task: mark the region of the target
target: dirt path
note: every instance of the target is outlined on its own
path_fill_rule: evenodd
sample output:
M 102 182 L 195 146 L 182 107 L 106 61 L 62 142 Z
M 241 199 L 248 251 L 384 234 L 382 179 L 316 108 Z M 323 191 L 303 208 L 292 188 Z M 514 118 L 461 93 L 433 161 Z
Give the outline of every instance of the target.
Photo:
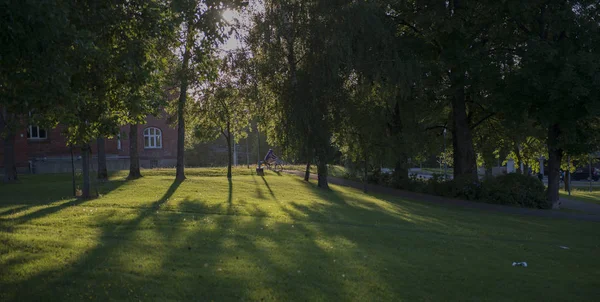
M 600 222 L 600 206 L 572 200 L 561 199 L 563 208 L 576 211 L 582 213 L 574 213 L 557 210 L 543 210 L 513 207 L 507 206 L 467 201 L 401 190 L 375 185 L 367 184 L 367 193 L 386 194 L 400 197 L 416 201 L 429 202 L 438 204 L 455 206 L 465 208 L 519 215 L 555 218 L 560 219 L 568 219 Z M 362 190 L 364 187 L 363 183 L 345 179 L 332 177 L 328 177 L 329 183 L 342 186 L 350 187 Z M 304 173 L 297 171 L 283 171 L 286 173 L 304 177 Z M 311 179 L 317 179 L 317 176 L 311 174 Z

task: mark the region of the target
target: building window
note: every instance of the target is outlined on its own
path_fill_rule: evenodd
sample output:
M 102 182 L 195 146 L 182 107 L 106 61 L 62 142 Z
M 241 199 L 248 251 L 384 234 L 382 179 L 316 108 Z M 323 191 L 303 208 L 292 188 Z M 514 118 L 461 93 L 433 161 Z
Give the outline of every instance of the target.
M 117 137 L 117 148 L 118 150 L 122 150 L 121 136 L 120 133 Z
M 161 130 L 157 128 L 152 127 L 150 128 L 146 128 L 144 131 L 144 147 L 147 149 L 157 149 L 162 148 L 162 134 Z
M 47 139 L 47 132 L 45 129 L 41 128 L 38 126 L 29 126 L 27 133 L 27 138 L 32 140 L 36 140 Z

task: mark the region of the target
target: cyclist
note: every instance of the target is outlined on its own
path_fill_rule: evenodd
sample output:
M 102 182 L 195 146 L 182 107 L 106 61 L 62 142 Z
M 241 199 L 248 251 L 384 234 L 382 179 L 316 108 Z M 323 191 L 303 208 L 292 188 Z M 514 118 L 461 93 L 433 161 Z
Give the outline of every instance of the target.
M 264 159 L 264 162 L 268 165 L 274 164 L 277 160 L 278 159 L 276 155 L 274 153 L 272 149 L 269 149 L 269 150 Z

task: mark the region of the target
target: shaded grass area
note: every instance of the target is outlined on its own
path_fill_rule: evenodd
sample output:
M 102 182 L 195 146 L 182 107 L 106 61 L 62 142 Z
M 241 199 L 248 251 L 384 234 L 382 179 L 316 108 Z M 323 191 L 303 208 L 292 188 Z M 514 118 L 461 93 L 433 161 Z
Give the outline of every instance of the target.
M 174 170 L 146 171 L 144 179 L 125 182 L 123 174 L 115 174 L 100 190 L 103 197 L 88 201 L 69 199 L 70 181 L 68 176 L 28 176 L 18 185 L 0 185 L 0 300 L 134 300 L 271 300 L 275 301 L 338 300 L 372 301 L 381 300 L 593 300 L 600 295 L 600 230 L 597 223 L 514 216 L 464 210 L 379 195 L 367 195 L 353 189 L 332 185 L 332 191 L 323 191 L 297 177 L 270 173 L 262 178 L 242 169 L 235 170 L 232 183 L 226 180 L 224 170 L 214 169 L 188 170 L 186 182 L 174 182 Z M 528 261 L 529 268 L 511 267 L 512 261 Z
M 335 165 L 328 165 L 328 175 L 332 177 L 342 178 L 347 179 L 357 179 L 357 177 L 351 174 L 353 173 L 347 169 L 343 166 Z M 303 172 L 307 171 L 306 170 L 306 165 L 286 165 L 283 169 Z M 317 165 L 311 165 L 310 170 L 311 174 L 317 175 Z
M 563 190 L 560 191 L 560 196 L 566 198 L 576 200 L 593 203 L 600 204 L 600 187 L 592 187 L 592 192 L 589 191 L 589 187 L 585 186 L 578 187 L 574 187 L 572 191 L 570 197 L 568 193 Z

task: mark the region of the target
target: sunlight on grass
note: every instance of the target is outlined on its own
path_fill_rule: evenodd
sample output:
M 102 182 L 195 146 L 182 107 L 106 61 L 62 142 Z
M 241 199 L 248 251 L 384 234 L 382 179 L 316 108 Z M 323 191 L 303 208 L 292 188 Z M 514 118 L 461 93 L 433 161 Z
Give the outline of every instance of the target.
M 363 193 L 358 190 L 332 185 L 332 191 L 323 191 L 297 177 L 268 172 L 265 177 L 255 176 L 249 169 L 235 169 L 233 182 L 229 183 L 222 168 L 188 170 L 188 179 L 182 183 L 174 182 L 174 170 L 145 171 L 145 178 L 124 182 L 125 173 L 111 174 L 111 182 L 97 186 L 102 198 L 86 201 L 68 198 L 71 180 L 66 176 L 26 176 L 18 185 L 0 185 L 0 289 L 0 300 L 43 300 L 50 294 L 58 300 L 361 300 L 588 300 L 599 295 L 600 265 L 595 259 L 600 252 L 598 223 L 515 216 L 481 212 Z M 512 261 L 529 261 L 528 269 L 511 267 Z M 558 246 L 570 246 L 568 251 Z
M 592 192 L 589 192 L 589 190 L 584 188 L 574 188 L 576 189 L 572 190 L 570 197 L 567 192 L 562 191 L 560 192 L 561 196 L 562 197 L 570 199 L 593 203 L 600 204 L 600 189 L 598 188 L 594 188 Z

